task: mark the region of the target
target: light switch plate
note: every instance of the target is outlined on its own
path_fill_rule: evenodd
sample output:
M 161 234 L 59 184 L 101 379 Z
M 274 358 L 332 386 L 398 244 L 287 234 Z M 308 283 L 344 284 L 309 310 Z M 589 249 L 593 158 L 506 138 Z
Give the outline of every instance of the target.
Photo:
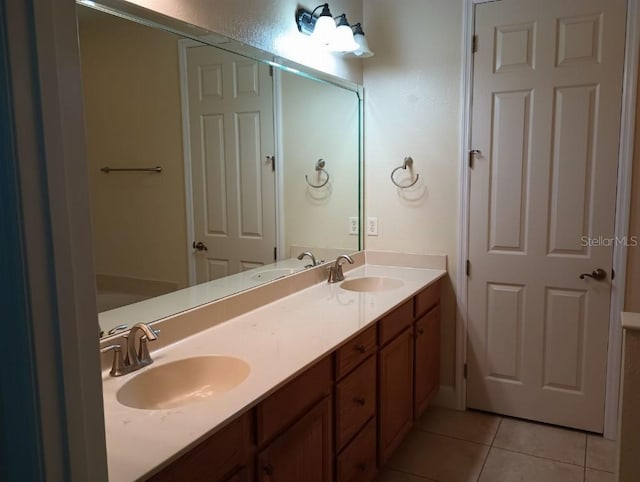
M 349 217 L 349 227 L 348 234 L 351 235 L 358 235 L 358 230 L 359 232 L 358 226 L 359 222 L 358 221 L 358 217 Z
M 367 235 L 372 236 L 378 236 L 378 218 L 376 217 L 368 217 L 367 220 Z

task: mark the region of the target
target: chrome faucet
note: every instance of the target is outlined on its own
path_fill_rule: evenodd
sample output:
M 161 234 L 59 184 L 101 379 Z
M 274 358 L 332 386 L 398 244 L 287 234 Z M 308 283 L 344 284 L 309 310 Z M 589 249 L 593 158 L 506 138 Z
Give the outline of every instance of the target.
M 340 255 L 336 260 L 334 266 L 329 267 L 329 274 L 328 283 L 334 283 L 339 282 L 344 280 L 344 276 L 343 271 L 341 260 L 344 260 L 352 264 L 354 263 L 353 259 L 347 255 Z
M 318 265 L 319 264 L 316 260 L 315 256 L 310 251 L 306 251 L 297 256 L 297 260 L 301 260 L 305 257 L 309 257 L 311 260 L 312 264 L 304 266 L 306 267 L 304 268 L 314 267 Z
M 101 349 L 102 354 L 113 350 L 114 354 L 112 368 L 109 375 L 116 377 L 124 375 L 137 370 L 145 366 L 150 365 L 153 361 L 148 350 L 147 342 L 156 340 L 160 330 L 155 330 L 143 323 L 138 323 L 133 326 L 128 334 L 122 335 L 126 346 L 126 358 L 123 359 L 122 350 L 122 346 L 118 344 L 110 345 Z M 139 332 L 142 334 L 137 351 L 135 345 L 136 337 Z

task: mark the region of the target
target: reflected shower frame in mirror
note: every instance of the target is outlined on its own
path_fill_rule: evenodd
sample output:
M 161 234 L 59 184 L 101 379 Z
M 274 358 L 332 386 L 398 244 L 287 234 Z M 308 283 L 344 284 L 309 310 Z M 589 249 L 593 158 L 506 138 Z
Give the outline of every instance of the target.
M 77 0 L 78 4 L 112 15 L 150 27 L 166 31 L 184 38 L 215 47 L 219 49 L 266 63 L 276 68 L 276 76 L 282 76 L 278 72 L 289 73 L 336 86 L 356 94 L 358 101 L 358 167 L 358 179 L 357 194 L 359 227 L 357 251 L 362 249 L 363 239 L 362 219 L 363 201 L 363 167 L 362 144 L 363 87 L 357 84 L 322 72 L 316 71 L 242 43 L 203 29 L 131 4 L 117 0 L 101 0 L 97 2 L 85 0 Z M 223 280 L 193 285 L 190 279 L 190 287 L 141 302 L 99 313 L 100 326 L 105 330 L 104 336 L 110 336 L 109 329 L 124 324 L 131 326 L 139 322 L 148 323 L 158 321 L 259 285 L 304 269 L 304 264 L 294 259 L 279 259 L 274 265 L 264 266 L 260 272 L 249 271 L 225 277 Z M 324 262 L 331 262 L 333 255 L 328 253 L 324 257 Z M 282 232 L 278 233 L 278 245 L 282 247 Z M 313 166 L 309 167 L 309 173 L 313 173 Z M 282 193 L 282 185 L 277 192 Z M 318 177 L 323 179 L 321 171 Z

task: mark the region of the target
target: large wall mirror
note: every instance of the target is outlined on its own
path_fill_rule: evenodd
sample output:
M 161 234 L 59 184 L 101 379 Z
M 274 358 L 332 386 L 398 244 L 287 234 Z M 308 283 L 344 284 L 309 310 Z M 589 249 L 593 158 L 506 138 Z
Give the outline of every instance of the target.
M 310 250 L 319 262 L 360 249 L 361 178 L 360 141 L 361 98 L 358 86 L 331 82 L 189 39 L 137 19 L 78 5 L 78 18 L 87 140 L 87 150 L 100 328 L 105 336 L 139 322 L 150 322 L 310 267 L 310 257 L 299 260 L 297 255 Z

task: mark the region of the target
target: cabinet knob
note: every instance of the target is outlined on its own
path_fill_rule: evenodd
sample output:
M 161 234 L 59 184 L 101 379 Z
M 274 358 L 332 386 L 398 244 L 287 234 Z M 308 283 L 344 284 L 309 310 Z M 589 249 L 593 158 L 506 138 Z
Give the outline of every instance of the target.
M 355 347 L 355 348 L 358 352 L 362 354 L 366 352 L 366 348 L 365 345 L 361 344 L 357 344 Z
M 358 471 L 359 470 L 363 472 L 367 470 L 367 466 L 366 463 L 361 462 L 357 464 Z
M 263 467 L 263 471 L 266 475 L 270 476 L 273 475 L 273 466 L 270 464 L 268 464 Z
M 364 397 L 356 397 L 355 399 L 354 397 L 354 402 L 359 405 L 362 406 L 364 406 L 366 403 L 366 401 Z
M 416 330 L 419 335 L 425 334 L 424 333 L 424 329 L 422 328 L 417 328 L 417 330 Z

